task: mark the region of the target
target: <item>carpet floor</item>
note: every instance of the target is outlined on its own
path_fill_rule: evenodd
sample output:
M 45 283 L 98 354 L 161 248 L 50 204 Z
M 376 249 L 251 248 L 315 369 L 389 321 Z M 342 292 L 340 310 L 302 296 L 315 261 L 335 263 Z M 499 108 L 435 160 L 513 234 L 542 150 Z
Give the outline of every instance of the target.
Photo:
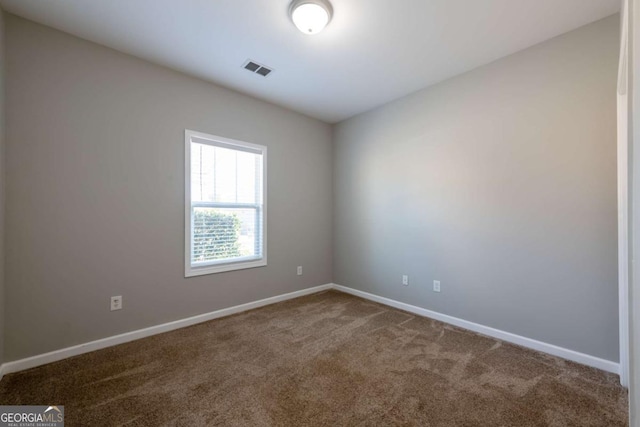
M 627 426 L 627 392 L 619 385 L 617 376 L 493 339 L 338 292 L 327 291 L 90 353 L 7 376 L 0 383 L 0 404 L 64 405 L 66 426 L 394 426 Z

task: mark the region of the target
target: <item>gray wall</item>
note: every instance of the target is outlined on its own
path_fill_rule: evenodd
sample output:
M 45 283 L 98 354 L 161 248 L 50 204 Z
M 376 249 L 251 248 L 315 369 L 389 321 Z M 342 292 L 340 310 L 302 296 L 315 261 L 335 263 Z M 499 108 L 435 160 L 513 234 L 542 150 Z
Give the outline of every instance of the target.
M 334 282 L 612 361 L 618 361 L 616 173 L 616 90 L 619 16 L 612 16 L 343 122 L 334 130 Z M 441 280 L 442 293 L 432 292 L 432 280 Z M 401 274 L 410 275 L 410 286 L 401 286 Z
M 616 259 L 615 106 L 618 18 L 611 17 L 447 81 L 335 126 L 333 153 L 331 127 L 316 120 L 180 74 L 7 14 L 6 216 L 6 328 L 5 362 L 108 336 L 332 281 L 345 285 L 611 360 L 618 360 Z M 269 266 L 262 268 L 183 279 L 183 130 L 187 128 L 269 146 Z M 110 295 L 124 295 L 124 310 L 111 313 L 108 308 Z M 434 278 L 443 282 L 440 295 L 430 291 Z M 402 273 L 411 276 L 408 288 L 399 284 Z M 304 265 L 305 276 L 295 276 L 295 266 Z
M 4 195 L 5 177 L 4 172 L 5 120 L 4 97 L 4 83 L 5 55 L 4 50 L 5 42 L 4 19 L 4 13 L 0 7 L 0 365 L 3 361 L 4 347 L 4 309 L 5 305 L 4 294 L 4 203 Z
M 314 119 L 154 65 L 31 22 L 6 15 L 7 44 L 6 246 L 11 248 L 6 255 L 6 343 L 5 360 L 9 361 L 157 324 L 330 282 L 332 278 L 332 173 L 331 127 Z M 183 261 L 184 205 L 184 128 L 266 145 L 269 149 L 268 180 L 268 243 L 269 263 L 266 267 L 185 279 Z M 123 294 L 124 310 L 109 312 L 109 297 Z M 304 266 L 304 276 L 296 277 L 296 265 Z

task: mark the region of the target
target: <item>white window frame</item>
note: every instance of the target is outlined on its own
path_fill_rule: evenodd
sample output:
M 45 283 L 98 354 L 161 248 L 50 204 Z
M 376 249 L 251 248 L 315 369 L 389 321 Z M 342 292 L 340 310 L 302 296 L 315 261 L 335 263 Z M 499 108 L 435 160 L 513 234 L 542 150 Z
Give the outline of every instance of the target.
M 260 145 L 185 129 L 185 269 L 185 277 L 190 277 L 265 266 L 267 265 L 267 147 Z M 257 204 L 202 202 L 193 203 L 191 196 L 191 146 L 192 142 L 227 148 L 262 153 L 262 205 Z M 254 257 L 239 257 L 227 262 L 216 261 L 196 264 L 191 263 L 193 236 L 192 224 L 193 220 L 193 207 L 209 207 L 248 208 L 257 209 L 259 215 L 262 210 L 262 219 L 260 229 L 262 233 L 262 256 L 258 258 Z

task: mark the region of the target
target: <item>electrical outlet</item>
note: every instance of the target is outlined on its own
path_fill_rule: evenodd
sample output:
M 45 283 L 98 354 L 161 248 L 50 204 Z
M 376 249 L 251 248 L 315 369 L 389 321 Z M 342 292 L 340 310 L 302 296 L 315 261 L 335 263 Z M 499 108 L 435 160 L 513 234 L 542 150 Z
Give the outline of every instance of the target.
M 111 299 L 111 311 L 119 310 L 123 308 L 122 300 L 122 296 L 112 296 Z
M 436 280 L 434 280 L 433 283 L 433 291 L 436 292 L 441 292 L 441 286 L 440 281 Z
M 297 269 L 297 275 L 300 276 L 303 274 L 302 266 L 298 266 Z
M 408 286 L 409 284 L 409 282 L 408 275 L 403 275 L 402 278 L 402 283 L 404 286 Z

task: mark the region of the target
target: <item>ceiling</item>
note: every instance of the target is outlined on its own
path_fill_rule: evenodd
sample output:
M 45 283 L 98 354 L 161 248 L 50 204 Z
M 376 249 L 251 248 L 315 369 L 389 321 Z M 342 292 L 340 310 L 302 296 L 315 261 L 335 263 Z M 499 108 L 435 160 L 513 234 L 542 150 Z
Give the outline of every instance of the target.
M 617 12 L 620 8 L 618 0 L 333 0 L 334 18 L 322 33 L 311 37 L 300 33 L 290 21 L 287 13 L 289 0 L 0 0 L 0 5 L 6 11 L 86 39 L 289 108 L 330 123 L 337 122 L 453 76 Z M 248 58 L 275 70 L 266 79 L 241 68 Z

